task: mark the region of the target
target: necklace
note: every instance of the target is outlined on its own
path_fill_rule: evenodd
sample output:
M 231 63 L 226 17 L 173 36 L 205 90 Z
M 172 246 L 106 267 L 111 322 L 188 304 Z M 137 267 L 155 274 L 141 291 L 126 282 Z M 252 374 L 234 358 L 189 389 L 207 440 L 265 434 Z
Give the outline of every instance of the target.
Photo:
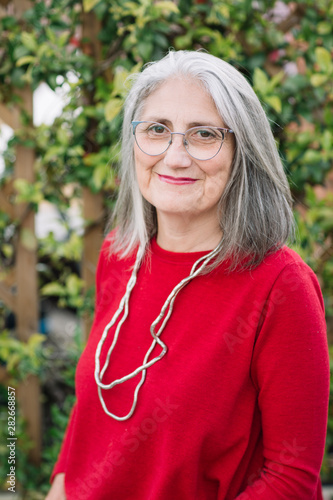
M 129 374 L 108 384 L 103 384 L 103 377 L 110 363 L 110 358 L 118 339 L 121 327 L 128 315 L 129 309 L 129 299 L 132 291 L 136 283 L 137 275 L 144 253 L 144 248 L 139 247 L 131 276 L 127 284 L 125 293 L 120 302 L 120 305 L 110 321 L 106 326 L 97 347 L 95 355 L 95 370 L 94 375 L 97 386 L 99 399 L 105 413 L 116 420 L 121 421 L 129 419 L 134 413 L 137 403 L 139 391 L 144 382 L 146 377 L 147 369 L 164 357 L 168 349 L 166 345 L 160 338 L 163 331 L 172 313 L 175 299 L 179 292 L 183 288 L 204 269 L 207 265 L 218 253 L 221 246 L 221 241 L 218 246 L 212 251 L 206 255 L 198 259 L 194 264 L 189 275 L 177 284 L 167 298 L 158 316 L 153 322 L 150 327 L 150 332 L 153 338 L 152 344 L 146 353 L 142 365 Z M 125 382 L 137 376 L 141 372 L 141 378 L 134 391 L 133 402 L 130 411 L 124 416 L 118 416 L 109 411 L 106 405 L 103 397 L 102 390 L 110 390 L 117 385 Z M 111 327 L 115 324 L 122 312 L 123 314 L 117 326 L 112 343 L 108 351 L 104 366 L 101 368 L 100 358 L 102 349 Z M 159 355 L 150 360 L 149 357 L 157 343 L 163 349 Z M 163 321 L 157 332 L 155 330 L 157 325 L 163 318 Z

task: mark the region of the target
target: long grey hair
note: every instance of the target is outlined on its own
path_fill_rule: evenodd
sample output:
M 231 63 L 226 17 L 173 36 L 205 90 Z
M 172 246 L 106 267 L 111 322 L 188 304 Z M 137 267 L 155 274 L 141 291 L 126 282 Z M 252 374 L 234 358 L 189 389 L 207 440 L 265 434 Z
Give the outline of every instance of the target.
M 283 245 L 293 232 L 294 222 L 291 206 L 291 196 L 289 187 L 268 120 L 258 98 L 245 78 L 234 67 L 222 60 L 205 52 L 187 51 L 171 51 L 163 59 L 149 64 L 137 75 L 125 102 L 122 141 L 121 181 L 119 194 L 114 213 L 114 219 L 118 228 L 114 235 L 113 249 L 125 256 L 133 252 L 140 245 L 145 248 L 150 240 L 157 232 L 157 220 L 155 208 L 143 198 L 139 189 L 135 171 L 134 148 L 134 139 L 131 126 L 131 120 L 139 120 L 147 97 L 170 78 L 179 77 L 194 80 L 201 84 L 212 98 L 225 126 L 233 130 L 235 139 L 235 152 L 229 180 L 219 202 L 220 225 L 223 235 L 220 253 L 213 265 L 217 265 L 224 260 L 229 260 L 230 268 L 241 267 L 253 267 L 259 264 L 267 254 L 276 250 Z

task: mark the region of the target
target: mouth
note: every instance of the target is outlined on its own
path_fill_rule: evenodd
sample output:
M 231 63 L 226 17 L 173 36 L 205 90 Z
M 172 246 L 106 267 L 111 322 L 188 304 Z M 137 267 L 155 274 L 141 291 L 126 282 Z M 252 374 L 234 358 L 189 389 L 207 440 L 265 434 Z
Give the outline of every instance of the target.
M 179 185 L 190 184 L 194 184 L 198 179 L 186 177 L 174 177 L 166 175 L 157 174 L 159 178 L 162 182 L 166 182 L 166 183 Z

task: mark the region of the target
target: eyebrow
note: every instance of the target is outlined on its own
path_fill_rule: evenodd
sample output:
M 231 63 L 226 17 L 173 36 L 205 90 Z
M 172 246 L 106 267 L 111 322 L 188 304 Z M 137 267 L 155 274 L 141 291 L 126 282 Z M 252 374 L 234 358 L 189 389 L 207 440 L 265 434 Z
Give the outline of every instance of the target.
M 215 123 L 208 122 L 204 122 L 200 121 L 201 122 L 192 122 L 187 124 L 187 129 L 195 127 L 206 126 L 220 128 L 224 128 L 226 127 L 222 125 L 218 125 Z M 171 128 L 172 124 L 172 122 L 166 118 L 156 117 L 152 116 L 154 117 L 150 117 L 144 121 L 148 121 L 157 122 L 167 126 L 167 127 Z

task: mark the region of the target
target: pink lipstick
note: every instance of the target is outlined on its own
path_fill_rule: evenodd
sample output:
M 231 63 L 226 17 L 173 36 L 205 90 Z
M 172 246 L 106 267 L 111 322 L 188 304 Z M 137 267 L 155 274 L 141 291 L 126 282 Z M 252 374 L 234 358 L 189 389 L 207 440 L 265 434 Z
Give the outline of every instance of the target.
M 192 184 L 196 182 L 197 180 L 198 179 L 183 177 L 175 177 L 164 175 L 158 174 L 159 179 L 163 182 L 167 182 L 166 183 L 179 185 Z

